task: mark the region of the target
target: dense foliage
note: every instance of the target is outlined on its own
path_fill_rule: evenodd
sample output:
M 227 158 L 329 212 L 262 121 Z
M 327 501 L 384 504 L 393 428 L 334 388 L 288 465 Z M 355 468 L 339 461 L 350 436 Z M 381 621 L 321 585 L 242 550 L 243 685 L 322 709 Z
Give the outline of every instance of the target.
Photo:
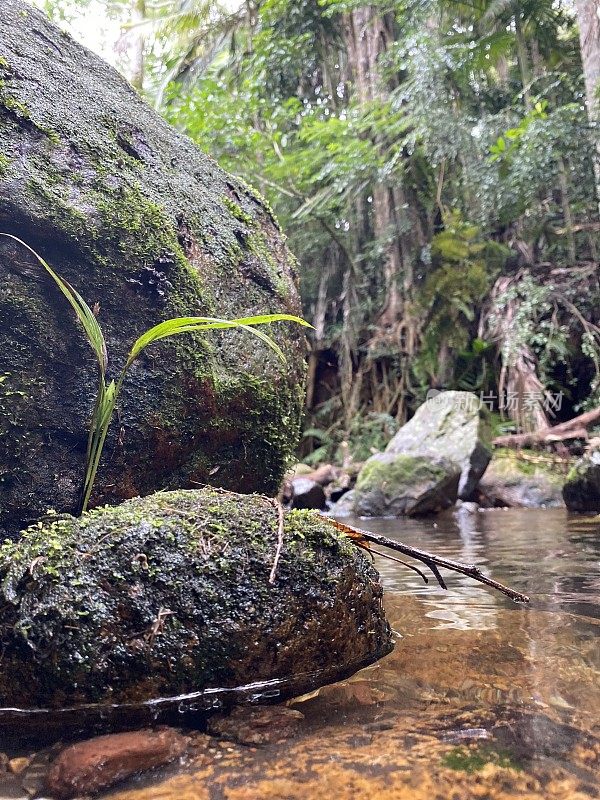
M 564 0 L 376 0 L 366 7 L 355 0 L 250 0 L 236 9 L 205 0 L 43 0 L 46 6 L 74 19 L 89 2 L 125 26 L 118 57 L 131 77 L 172 123 L 188 133 L 224 166 L 259 188 L 273 206 L 300 261 L 305 313 L 315 326 L 309 388 L 306 446 L 330 455 L 350 436 L 361 443 L 362 419 L 375 438 L 394 420 L 403 420 L 431 387 L 468 389 L 483 393 L 517 423 L 531 428 L 600 404 L 600 314 L 598 185 L 598 122 L 582 56 L 576 11 Z M 562 406 L 550 401 L 562 392 Z

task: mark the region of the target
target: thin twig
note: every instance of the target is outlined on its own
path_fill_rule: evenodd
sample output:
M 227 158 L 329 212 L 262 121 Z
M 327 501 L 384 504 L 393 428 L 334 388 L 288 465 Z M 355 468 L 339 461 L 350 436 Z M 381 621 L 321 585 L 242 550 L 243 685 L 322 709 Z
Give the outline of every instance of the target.
M 278 543 L 269 579 L 269 584 L 274 584 L 275 582 L 276 573 L 282 550 L 284 541 L 284 510 L 281 501 L 276 497 L 272 502 L 277 507 L 278 513 Z
M 423 580 L 425 584 L 429 584 L 429 579 L 427 577 L 420 569 L 415 566 L 396 557 L 390 555 L 386 553 L 369 548 L 369 552 L 384 558 L 401 564 L 411 570 L 417 573 Z
M 529 602 L 529 597 L 485 576 L 477 566 L 466 564 L 432 554 L 426 551 L 407 545 L 384 536 L 351 526 L 346 523 L 339 523 L 331 518 L 330 522 L 340 530 L 349 529 L 360 536 L 365 540 L 401 553 L 417 560 L 426 565 L 432 572 L 441 587 L 446 589 L 447 587 L 437 567 L 443 567 L 457 573 L 463 574 L 475 580 L 499 591 L 516 602 Z
M 373 542 L 397 551 L 414 558 L 427 565 L 432 571 L 442 588 L 447 588 L 437 568 L 440 566 L 467 576 L 477 581 L 496 589 L 513 600 L 519 602 L 529 602 L 529 597 L 506 586 L 484 575 L 476 565 L 470 565 L 434 555 L 425 551 L 412 547 L 377 534 L 361 531 L 365 538 Z

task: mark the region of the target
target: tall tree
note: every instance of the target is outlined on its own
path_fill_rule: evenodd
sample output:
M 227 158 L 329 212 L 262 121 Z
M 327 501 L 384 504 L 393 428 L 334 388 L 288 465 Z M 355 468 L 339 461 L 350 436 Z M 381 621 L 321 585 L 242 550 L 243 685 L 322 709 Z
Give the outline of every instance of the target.
M 594 127 L 596 142 L 596 151 L 594 161 L 597 200 L 600 208 L 600 0 L 577 0 L 576 4 L 584 78 L 586 90 L 587 106 L 590 121 Z

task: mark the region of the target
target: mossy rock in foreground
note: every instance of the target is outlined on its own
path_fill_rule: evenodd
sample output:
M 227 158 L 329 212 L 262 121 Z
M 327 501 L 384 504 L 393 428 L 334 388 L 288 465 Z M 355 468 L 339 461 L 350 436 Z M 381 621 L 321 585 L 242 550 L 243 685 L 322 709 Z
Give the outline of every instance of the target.
M 266 202 L 249 186 L 231 176 L 155 113 L 114 69 L 59 30 L 25 0 L 2 0 L 0 16 L 0 231 L 17 235 L 34 248 L 94 306 L 108 343 L 110 378 L 115 376 L 137 335 L 168 317 L 193 315 L 227 317 L 300 311 L 294 259 Z M 300 327 L 283 322 L 269 330 L 287 356 L 285 365 L 253 336 L 233 331 L 178 336 L 155 344 L 135 363 L 127 378 L 99 473 L 92 504 L 99 505 L 153 492 L 212 483 L 237 491 L 275 493 L 297 441 L 303 401 L 305 338 Z M 96 394 L 97 371 L 93 356 L 65 298 L 34 258 L 15 242 L 2 237 L 0 249 L 0 530 L 14 535 L 49 509 L 75 513 L 84 471 L 87 432 Z
M 7 543 L 0 550 L 0 649 L 3 657 L 0 678 L 0 707 L 61 709 L 86 704 L 136 703 L 219 687 L 231 687 L 281 678 L 281 696 L 296 694 L 352 672 L 391 650 L 390 632 L 382 606 L 382 590 L 377 573 L 366 556 L 315 512 L 291 512 L 285 519 L 284 545 L 274 584 L 269 583 L 278 537 L 278 510 L 269 498 L 204 489 L 162 493 L 91 511 L 81 519 L 68 519 L 29 529 L 18 543 Z

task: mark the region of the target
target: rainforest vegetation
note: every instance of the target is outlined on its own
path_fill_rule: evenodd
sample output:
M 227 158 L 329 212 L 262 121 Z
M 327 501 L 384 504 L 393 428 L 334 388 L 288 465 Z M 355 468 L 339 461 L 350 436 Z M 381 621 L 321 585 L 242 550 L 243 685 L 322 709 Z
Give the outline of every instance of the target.
M 433 389 L 468 389 L 486 398 L 506 431 L 534 431 L 600 407 L 600 23 L 596 0 L 471 0 L 374 0 L 368 6 L 355 0 L 250 0 L 238 4 L 208 0 L 38 0 L 40 5 L 77 35 L 87 20 L 98 48 L 162 114 L 228 170 L 255 186 L 270 202 L 297 258 L 305 318 L 313 324 L 302 455 L 305 460 L 365 458 L 372 447 L 381 446 Z

